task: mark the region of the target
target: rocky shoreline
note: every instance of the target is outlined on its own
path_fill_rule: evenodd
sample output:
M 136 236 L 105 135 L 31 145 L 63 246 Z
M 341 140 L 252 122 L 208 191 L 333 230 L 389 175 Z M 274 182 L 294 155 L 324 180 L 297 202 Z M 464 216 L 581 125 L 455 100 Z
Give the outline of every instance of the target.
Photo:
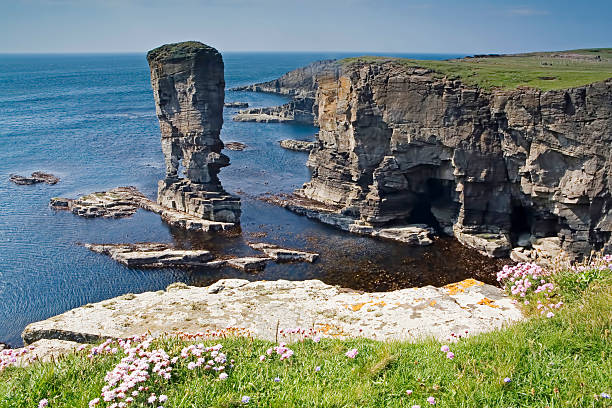
M 489 257 L 506 257 L 513 253 L 513 259 L 542 259 L 537 253 L 546 252 L 545 257 L 562 252 L 575 259 L 587 255 L 593 250 L 612 250 L 612 199 L 609 182 L 610 157 L 607 152 L 612 141 L 611 80 L 564 90 L 543 91 L 527 88 L 512 90 L 488 90 L 466 85 L 457 79 L 440 76 L 430 69 L 404 64 L 398 59 L 359 60 L 349 61 L 325 61 L 289 72 L 276 80 L 244 87 L 240 89 L 314 99 L 312 112 L 320 129 L 307 163 L 313 178 L 295 193 L 315 203 L 309 207 L 333 207 L 339 212 L 375 229 L 384 226 L 405 224 L 407 219 L 436 226 L 463 244 Z M 285 207 L 344 229 L 348 220 L 325 212 L 319 215 L 304 206 L 285 205 Z

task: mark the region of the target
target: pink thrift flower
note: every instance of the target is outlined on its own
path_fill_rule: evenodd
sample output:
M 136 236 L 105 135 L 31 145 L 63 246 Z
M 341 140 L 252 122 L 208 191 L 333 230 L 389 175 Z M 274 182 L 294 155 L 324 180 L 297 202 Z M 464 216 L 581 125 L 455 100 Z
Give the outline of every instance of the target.
M 358 354 L 358 350 L 356 349 L 352 349 L 348 351 L 344 354 L 349 358 L 350 358 L 354 359 Z
M 421 406 L 419 405 L 414 405 L 410 408 L 421 408 Z
M 549 311 L 546 316 L 548 317 L 546 318 L 552 318 L 554 315 L 555 314 L 551 311 Z
M 446 353 L 450 351 L 450 349 L 448 345 L 444 345 L 440 348 L 440 352 L 441 351 Z
M 147 401 L 151 404 L 155 402 L 157 398 L 155 395 L 151 395 L 148 399 Z
M 224 372 L 220 374 L 219 377 L 220 380 L 224 380 L 228 378 L 228 374 Z
M 44 398 L 39 401 L 38 408 L 44 408 L 48 406 L 48 400 L 45 398 Z
M 316 366 L 315 368 L 315 372 L 319 372 L 321 369 L 321 367 L 320 366 Z
M 427 398 L 427 402 L 432 405 L 435 405 L 436 403 L 435 397 L 431 396 Z
M 168 397 L 165 395 L 160 395 L 159 398 L 159 402 L 161 403 L 165 403 L 163 402 L 167 401 Z
M 447 351 L 446 357 L 449 359 L 453 359 L 455 355 L 454 354 L 454 353 L 449 351 L 448 353 Z
M 96 398 L 94 399 L 88 402 L 90 403 L 88 404 L 89 408 L 93 408 L 100 402 L 100 398 Z
M 259 359 L 261 362 L 265 361 L 266 357 L 263 355 L 262 354 L 259 358 Z
M 409 396 L 414 392 L 411 390 L 406 390 L 406 394 Z

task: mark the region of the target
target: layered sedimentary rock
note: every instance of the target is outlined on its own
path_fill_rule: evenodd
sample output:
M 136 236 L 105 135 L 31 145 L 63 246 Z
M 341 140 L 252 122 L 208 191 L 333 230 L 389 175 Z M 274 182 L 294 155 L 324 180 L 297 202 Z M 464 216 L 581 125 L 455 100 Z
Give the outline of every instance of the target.
M 496 329 L 507 323 L 523 319 L 520 310 L 500 289 L 471 279 L 439 288 L 431 286 L 378 293 L 362 293 L 328 285 L 318 280 L 296 281 L 277 280 L 252 282 L 236 279 L 223 279 L 208 287 L 190 287 L 184 284 L 172 284 L 164 291 L 130 294 L 77 308 L 49 319 L 28 325 L 21 336 L 27 345 L 41 339 L 58 339 L 82 342 L 95 342 L 105 338 L 123 338 L 148 332 L 154 335 L 179 331 L 187 332 L 214 331 L 230 327 L 243 329 L 244 334 L 273 341 L 283 337 L 279 330 L 298 326 L 312 328 L 322 336 L 345 337 L 357 336 L 381 340 L 413 340 L 432 336 L 444 342 L 453 333 L 477 333 Z
M 313 112 L 314 98 L 308 97 L 301 97 L 294 99 L 286 104 L 280 106 L 274 107 L 254 108 L 240 111 L 233 117 L 233 121 L 244 122 L 283 123 L 295 123 L 308 124 L 312 125 L 315 121 Z
M 317 110 L 318 106 L 315 102 L 318 75 L 322 72 L 329 71 L 334 71 L 339 68 L 336 60 L 324 60 L 315 62 L 304 67 L 291 71 L 276 79 L 271 81 L 234 88 L 237 91 L 252 91 L 270 93 L 292 97 L 289 103 L 276 107 L 252 109 L 240 112 L 233 119 L 237 121 L 276 122 L 290 122 L 316 125 L 318 117 Z
M 223 231 L 235 229 L 236 224 L 227 222 L 209 220 L 164 206 L 152 201 L 134 187 L 118 187 L 109 191 L 97 192 L 75 199 L 55 197 L 50 200 L 50 206 L 57 210 L 67 210 L 77 215 L 88 218 L 102 217 L 107 218 L 120 218 L 132 216 L 139 208 L 159 214 L 164 221 L 173 226 L 193 231 L 209 232 L 214 231 Z
M 612 80 L 566 90 L 546 92 L 528 88 L 488 91 L 464 85 L 460 81 L 441 78 L 429 70 L 404 66 L 394 61 L 382 62 L 346 64 L 339 70 L 319 74 L 316 80 L 319 130 L 317 146 L 310 155 L 308 165 L 312 171 L 312 180 L 298 193 L 305 197 L 340 209 L 339 213 L 367 225 L 380 226 L 409 221 L 435 223 L 462 242 L 492 256 L 506 256 L 522 235 L 532 242 L 545 237 L 558 237 L 559 247 L 576 256 L 603 247 L 612 251 L 612 154 Z
M 220 53 L 213 48 L 198 42 L 187 42 L 162 46 L 149 52 L 147 58 L 151 71 L 151 80 L 161 132 L 162 150 L 164 154 L 166 167 L 166 178 L 158 183 L 158 204 L 209 220 L 225 222 L 238 223 L 240 216 L 240 200 L 224 191 L 218 178 L 219 169 L 230 164 L 228 157 L 221 153 L 223 144 L 219 136 L 223 120 L 222 115 L 224 103 L 224 65 Z

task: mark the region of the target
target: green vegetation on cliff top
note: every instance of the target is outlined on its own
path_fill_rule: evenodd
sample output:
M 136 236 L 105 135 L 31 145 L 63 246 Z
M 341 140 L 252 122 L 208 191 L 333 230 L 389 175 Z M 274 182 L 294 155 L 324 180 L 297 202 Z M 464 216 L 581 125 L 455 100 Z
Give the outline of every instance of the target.
M 520 54 L 492 55 L 471 57 L 459 59 L 438 61 L 368 56 L 343 59 L 342 63 L 347 64 L 359 62 L 368 62 L 392 60 L 410 67 L 421 67 L 433 70 L 440 76 L 461 79 L 465 84 L 477 86 L 489 90 L 497 88 L 506 89 L 513 89 L 523 86 L 545 90 L 565 89 L 584 85 L 612 78 L 612 48 L 601 48 L 599 49 L 584 49 L 554 52 L 539 52 Z
M 538 308 L 534 307 L 535 317 L 503 329 L 462 339 L 449 345 L 454 355 L 450 358 L 440 343 L 429 339 L 415 343 L 399 342 L 381 342 L 363 339 L 339 340 L 330 339 L 295 341 L 288 346 L 296 353 L 282 361 L 276 353 L 267 354 L 266 350 L 275 344 L 254 339 L 230 337 L 203 341 L 207 347 L 220 342 L 228 359 L 227 378 L 223 381 L 215 371 L 187 366 L 196 357 L 180 358 L 173 366 L 171 379 L 164 380 L 155 373 L 143 384 L 147 386 L 127 407 L 391 407 L 429 407 L 428 398 L 435 398 L 435 407 L 579 407 L 610 408 L 612 388 L 612 269 L 587 268 L 581 272 L 563 270 L 554 278 L 559 289 L 552 298 L 565 300 L 567 304 L 555 312 L 551 318 L 539 317 Z M 25 368 L 9 367 L 0 372 L 0 407 L 36 407 L 42 399 L 48 399 L 48 408 L 86 407 L 92 399 L 100 397 L 105 375 L 117 367 L 124 354 L 103 352 L 88 359 L 86 349 L 51 362 L 33 364 Z M 179 356 L 182 348 L 194 343 L 173 337 L 164 337 L 154 341 L 149 349 L 163 349 L 170 356 Z M 525 299 L 545 299 L 544 295 L 531 290 Z M 355 348 L 359 353 L 351 358 L 344 353 Z M 94 408 L 108 407 L 110 403 L 99 401 Z M 155 397 L 155 404 L 146 401 L 152 393 Z
M 149 51 L 146 58 L 150 61 L 154 60 L 157 61 L 174 61 L 192 57 L 203 50 L 216 54 L 217 50 L 207 45 L 197 41 L 187 41 L 178 43 L 166 44 Z

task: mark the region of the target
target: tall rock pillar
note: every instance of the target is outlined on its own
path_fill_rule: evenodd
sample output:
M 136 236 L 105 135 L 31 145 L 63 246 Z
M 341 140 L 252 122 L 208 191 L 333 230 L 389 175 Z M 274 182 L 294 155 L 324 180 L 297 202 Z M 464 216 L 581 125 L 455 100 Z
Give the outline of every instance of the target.
M 147 57 L 151 72 L 151 80 L 156 106 L 156 111 L 160 124 L 162 149 L 165 159 L 166 177 L 158 183 L 158 204 L 214 221 L 240 223 L 240 199 L 224 191 L 218 178 L 220 168 L 229 165 L 229 158 L 221 153 L 223 144 L 219 136 L 223 121 L 224 89 L 224 64 L 221 54 L 215 49 L 199 42 L 184 42 L 164 45 L 148 52 Z

